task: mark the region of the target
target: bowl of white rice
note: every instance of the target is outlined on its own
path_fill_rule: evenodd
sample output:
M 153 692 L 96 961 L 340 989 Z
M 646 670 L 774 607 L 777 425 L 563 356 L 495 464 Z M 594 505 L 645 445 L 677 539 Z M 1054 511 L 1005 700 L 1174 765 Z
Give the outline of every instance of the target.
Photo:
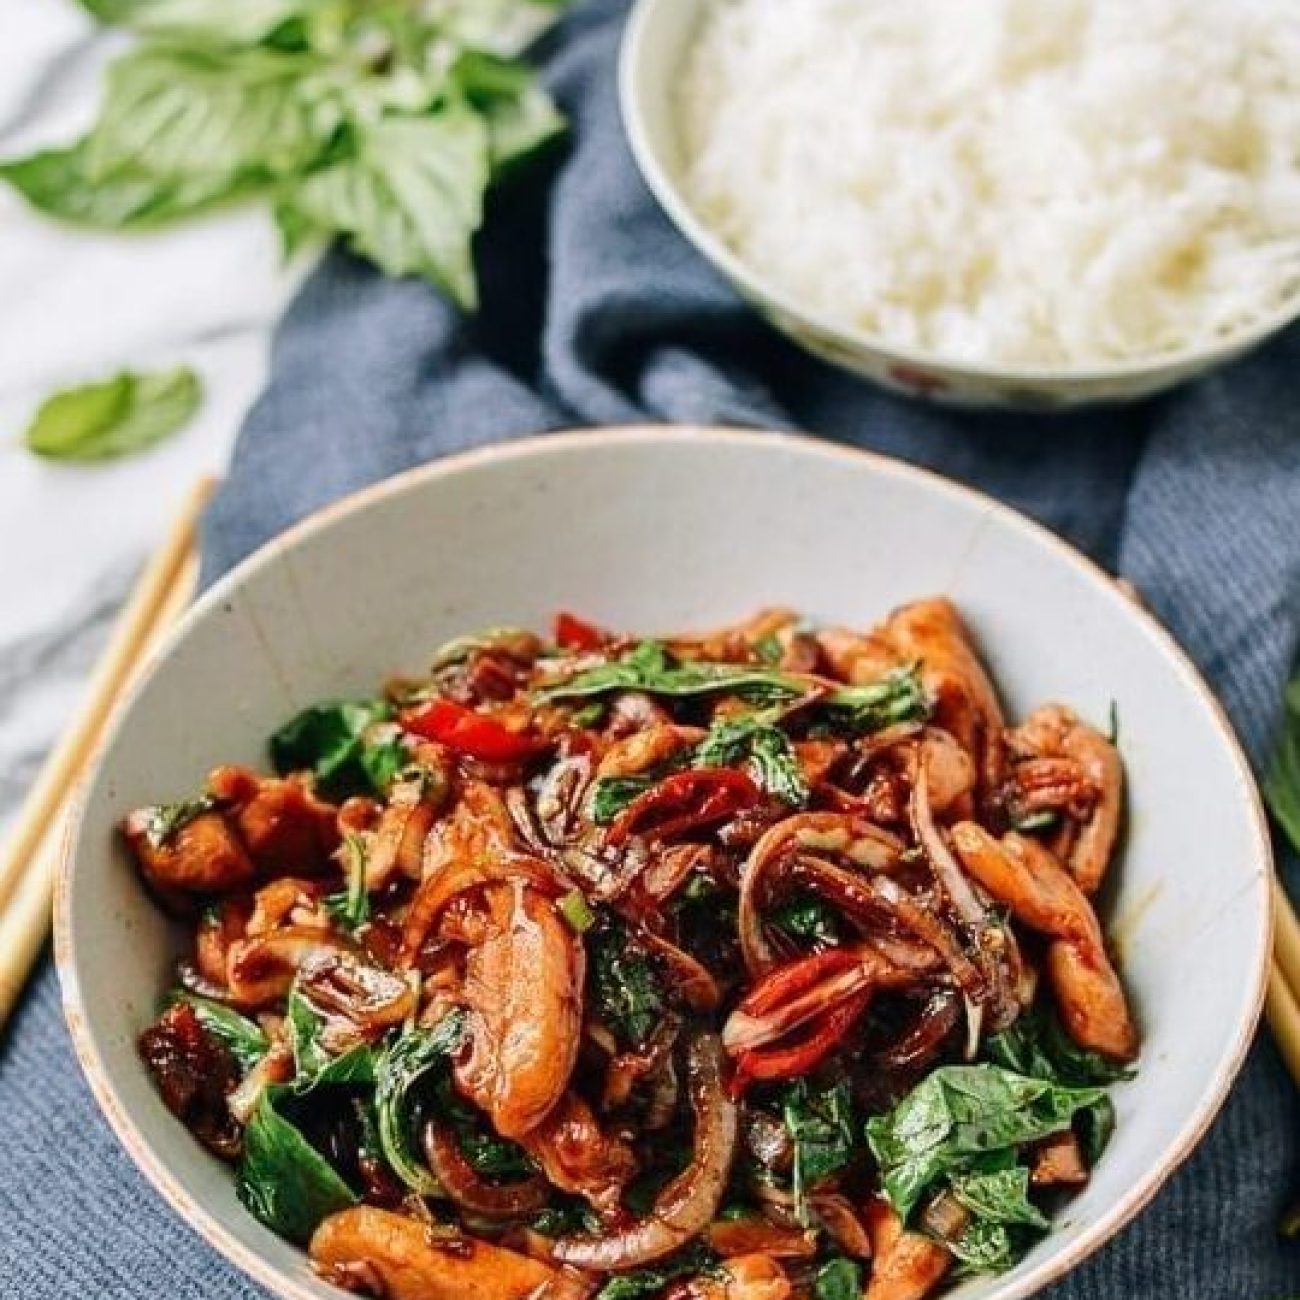
M 620 73 L 622 110 L 633 152 L 652 190 L 680 230 L 773 323 L 811 351 L 888 386 L 954 404 L 1056 407 L 1150 395 L 1236 357 L 1300 315 L 1300 4 L 1293 0 L 656 0 L 639 0 L 625 34 Z

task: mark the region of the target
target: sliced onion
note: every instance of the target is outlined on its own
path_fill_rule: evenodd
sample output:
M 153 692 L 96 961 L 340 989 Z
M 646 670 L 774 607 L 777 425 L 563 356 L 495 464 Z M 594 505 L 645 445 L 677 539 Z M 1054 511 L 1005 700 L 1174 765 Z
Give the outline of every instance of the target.
M 855 861 L 878 870 L 894 863 L 904 847 L 900 840 L 860 817 L 839 813 L 808 813 L 785 819 L 765 833 L 753 847 L 743 871 L 740 891 L 738 925 L 743 955 L 750 975 L 759 978 L 781 959 L 764 933 L 761 914 L 776 886 L 801 860 L 800 849 L 819 849 L 843 853 Z M 841 893 L 856 889 L 861 879 L 853 873 L 826 863 L 826 872 L 819 876 L 827 888 L 838 887 Z M 799 882 L 816 889 L 816 877 Z
M 726 1187 L 738 1142 L 738 1108 L 726 1095 L 722 1081 L 722 1049 L 716 1035 L 704 1033 L 694 1040 L 688 1050 L 688 1087 L 694 1119 L 693 1155 L 691 1165 L 661 1192 L 649 1214 L 621 1231 L 603 1236 L 570 1236 L 557 1239 L 552 1248 L 554 1260 L 597 1273 L 622 1272 L 647 1265 L 676 1251 L 707 1227 L 715 1216 Z
M 923 1065 L 933 1057 L 956 1026 L 959 1016 L 960 999 L 950 990 L 940 990 L 930 996 L 908 1030 L 876 1056 L 882 1065 L 896 1069 L 911 1068 Z M 969 999 L 965 999 L 967 1007 L 971 1006 Z
M 721 999 L 721 992 L 714 976 L 702 963 L 676 945 L 644 928 L 638 934 L 638 939 L 666 968 L 677 990 L 691 1009 L 697 1012 L 706 1013 L 716 1008 Z
M 508 1218 L 534 1213 L 545 1205 L 549 1197 L 549 1189 L 544 1179 L 537 1176 L 506 1184 L 494 1184 L 481 1177 L 466 1158 L 450 1130 L 432 1119 L 423 1129 L 422 1146 L 429 1168 L 448 1197 L 461 1209 L 490 1218 Z
M 938 882 L 953 905 L 959 919 L 970 927 L 981 927 L 990 915 L 964 874 L 934 821 L 929 796 L 925 765 L 917 759 L 913 768 L 913 790 L 911 804 L 911 817 L 917 840 L 927 857 Z

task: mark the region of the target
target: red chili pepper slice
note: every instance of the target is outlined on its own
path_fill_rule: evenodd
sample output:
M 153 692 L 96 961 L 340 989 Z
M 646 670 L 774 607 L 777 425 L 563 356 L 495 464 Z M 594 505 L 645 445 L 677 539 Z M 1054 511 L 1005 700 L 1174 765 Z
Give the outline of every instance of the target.
M 761 796 L 757 784 L 743 772 L 728 768 L 699 768 L 671 775 L 633 800 L 611 826 L 606 838 L 610 845 L 618 847 L 633 834 L 656 840 L 671 838 L 697 828 L 716 823 L 757 804 Z
M 833 1008 L 816 1022 L 806 1036 L 790 1046 L 750 1049 L 739 1055 L 728 1090 L 733 1099 L 738 1099 L 750 1083 L 756 1080 L 786 1080 L 807 1074 L 842 1040 L 867 1005 L 872 992 L 864 989 Z
M 582 651 L 592 651 L 600 649 L 609 639 L 607 634 L 597 627 L 566 611 L 561 611 L 555 618 L 555 641 L 563 649 Z
M 849 948 L 830 948 L 824 952 L 789 962 L 766 974 L 740 1001 L 737 1009 L 755 1017 L 762 1016 L 817 985 L 862 966 L 861 958 Z
M 533 733 L 511 730 L 495 719 L 449 700 L 437 699 L 403 716 L 401 721 L 405 729 L 425 738 L 439 742 L 455 752 L 489 762 L 510 762 L 532 757 L 546 748 L 549 742 L 544 738 Z

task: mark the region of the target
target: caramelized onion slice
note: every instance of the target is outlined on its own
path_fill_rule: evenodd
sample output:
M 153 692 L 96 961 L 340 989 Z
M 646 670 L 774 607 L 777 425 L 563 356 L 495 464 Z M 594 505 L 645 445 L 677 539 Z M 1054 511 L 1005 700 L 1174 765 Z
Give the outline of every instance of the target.
M 571 1236 L 558 1239 L 552 1247 L 553 1258 L 564 1264 L 599 1273 L 620 1272 L 644 1266 L 673 1253 L 711 1224 L 722 1198 L 736 1151 L 738 1134 L 738 1107 L 726 1096 L 722 1080 L 722 1050 L 717 1035 L 704 1033 L 689 1044 L 687 1064 L 688 1086 L 695 1124 L 691 1165 L 661 1192 L 649 1214 L 621 1231 L 604 1236 Z

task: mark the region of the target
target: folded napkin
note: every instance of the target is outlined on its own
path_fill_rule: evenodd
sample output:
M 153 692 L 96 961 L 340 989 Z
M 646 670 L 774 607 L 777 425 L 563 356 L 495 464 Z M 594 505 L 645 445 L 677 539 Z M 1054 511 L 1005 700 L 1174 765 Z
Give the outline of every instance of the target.
M 481 246 L 484 308 L 476 321 L 463 320 L 422 283 L 386 281 L 347 256 L 330 257 L 291 309 L 276 339 L 270 386 L 243 430 L 229 479 L 205 522 L 205 574 L 209 581 L 289 523 L 348 490 L 448 452 L 566 426 L 658 421 L 796 428 L 921 463 L 984 489 L 1037 517 L 1135 584 L 1216 685 L 1256 763 L 1266 754 L 1300 625 L 1300 417 L 1293 378 L 1300 372 L 1300 331 L 1222 373 L 1146 406 L 1062 417 L 954 413 L 903 402 L 804 357 L 757 319 L 672 230 L 638 177 L 623 139 L 615 96 L 615 54 L 626 6 L 618 0 L 594 0 L 571 15 L 547 49 L 547 79 L 575 124 L 568 158 L 499 198 Z M 48 968 L 27 999 L 0 1060 L 0 1295 L 51 1300 L 83 1295 L 208 1300 L 261 1295 L 182 1225 L 146 1186 L 100 1121 L 72 1057 Z M 1270 1043 L 1261 1040 L 1213 1133 L 1135 1225 L 1048 1294 L 1059 1300 L 1284 1300 L 1300 1294 L 1300 1248 L 1279 1241 L 1274 1225 L 1289 1196 L 1300 1191 L 1300 1102 Z

